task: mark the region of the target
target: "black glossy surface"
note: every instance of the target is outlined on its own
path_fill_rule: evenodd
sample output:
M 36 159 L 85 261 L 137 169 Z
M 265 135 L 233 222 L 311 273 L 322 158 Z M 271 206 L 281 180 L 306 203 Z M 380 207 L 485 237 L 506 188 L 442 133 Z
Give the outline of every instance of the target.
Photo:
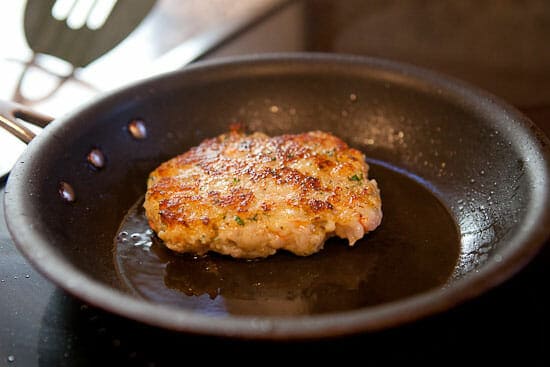
M 443 314 L 394 330 L 320 342 L 283 344 L 244 342 L 181 335 L 151 327 L 115 316 L 88 306 L 68 295 L 38 274 L 17 251 L 5 228 L 3 206 L 0 207 L 0 366 L 93 366 L 119 363 L 138 366 L 156 366 L 169 365 L 201 347 L 214 348 L 219 352 L 209 354 L 205 360 L 242 361 L 241 353 L 247 353 L 251 350 L 268 353 L 270 360 L 286 359 L 290 353 L 296 353 L 305 358 L 350 355 L 376 362 L 430 362 L 439 364 L 452 359 L 453 363 L 466 365 L 479 360 L 492 364 L 514 360 L 524 365 L 547 367 L 550 363 L 550 325 L 548 291 L 548 282 L 550 278 L 550 246 L 549 242 L 527 267 L 510 280 L 484 295 Z M 550 107 L 523 111 L 550 134 Z M 0 195 L 3 199 L 3 183 Z M 8 362 L 11 355 L 15 361 Z
M 120 314 L 168 328 L 222 335 L 245 335 L 257 337 L 324 336 L 382 327 L 421 317 L 482 292 L 508 275 L 546 238 L 548 218 L 546 211 L 548 168 L 546 142 L 523 117 L 488 95 L 430 72 L 381 60 L 311 55 L 252 59 L 216 64 L 203 64 L 135 86 L 104 98 L 71 116 L 58 120 L 33 141 L 12 172 L 5 201 L 11 215 L 9 222 L 21 249 L 57 283 L 88 301 Z M 462 232 L 462 253 L 451 284 L 443 291 L 432 291 L 384 306 L 384 314 L 374 308 L 348 314 L 342 313 L 316 318 L 268 319 L 205 317 L 195 312 L 191 315 L 116 292 L 109 287 L 124 288 L 118 280 L 112 265 L 112 240 L 122 216 L 143 192 L 146 173 L 161 161 L 161 157 L 172 156 L 206 136 L 212 136 L 226 129 L 228 121 L 245 120 L 252 130 L 261 130 L 273 134 L 314 129 L 331 131 L 365 152 L 367 156 L 419 176 L 450 210 Z M 90 169 L 83 159 L 94 146 L 105 151 L 109 164 L 101 170 Z M 147 125 L 148 139 L 134 140 L 126 129 L 127 122 L 140 117 Z M 68 205 L 57 197 L 58 180 L 69 182 L 75 188 L 76 200 Z M 427 226 L 423 216 L 408 216 L 420 226 Z

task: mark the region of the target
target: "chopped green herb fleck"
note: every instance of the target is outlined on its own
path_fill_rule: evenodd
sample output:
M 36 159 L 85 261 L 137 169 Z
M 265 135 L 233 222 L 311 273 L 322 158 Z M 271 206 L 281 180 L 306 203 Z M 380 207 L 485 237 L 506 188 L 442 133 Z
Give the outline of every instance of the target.
M 352 175 L 354 176 L 349 177 L 349 180 L 352 181 L 358 181 L 358 182 L 362 180 L 363 179 L 363 175 L 361 173 L 359 176 L 356 174 Z
M 253 221 L 257 221 L 258 217 L 258 214 L 255 214 L 255 215 L 249 218 L 249 219 Z
M 233 178 L 233 183 L 235 184 L 239 182 L 240 180 L 237 178 Z
M 271 160 L 272 161 L 276 161 L 276 157 L 272 157 Z
M 244 222 L 239 216 L 235 216 L 234 219 L 237 223 L 238 224 L 242 226 L 244 226 Z

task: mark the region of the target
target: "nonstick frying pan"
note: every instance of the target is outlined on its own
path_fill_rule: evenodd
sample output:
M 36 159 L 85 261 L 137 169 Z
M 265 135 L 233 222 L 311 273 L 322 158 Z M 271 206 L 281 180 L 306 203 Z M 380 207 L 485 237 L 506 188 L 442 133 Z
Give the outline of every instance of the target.
M 549 141 L 528 119 L 495 97 L 459 81 L 408 65 L 372 58 L 317 54 L 279 54 L 199 63 L 176 72 L 149 79 L 107 95 L 82 108 L 49 124 L 30 144 L 9 175 L 4 202 L 9 231 L 21 252 L 46 276 L 67 291 L 89 303 L 125 317 L 177 331 L 235 337 L 277 339 L 328 337 L 393 327 L 440 312 L 476 296 L 507 279 L 527 263 L 548 237 L 550 226 L 549 196 L 550 160 Z M 202 258 L 173 255 L 146 229 L 140 207 L 148 173 L 163 161 L 182 152 L 206 138 L 221 134 L 234 122 L 243 122 L 250 130 L 276 134 L 300 132 L 317 129 L 329 131 L 365 153 L 382 191 L 384 218 L 381 226 L 350 249 L 340 240 L 330 240 L 320 253 L 304 259 L 284 253 L 262 260 L 249 262 L 212 255 Z M 38 119 L 15 108 L 12 114 Z

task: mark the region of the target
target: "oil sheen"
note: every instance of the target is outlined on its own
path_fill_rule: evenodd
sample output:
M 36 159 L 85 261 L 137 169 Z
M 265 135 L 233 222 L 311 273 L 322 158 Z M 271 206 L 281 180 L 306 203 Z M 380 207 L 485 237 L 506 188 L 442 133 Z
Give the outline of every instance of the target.
M 380 226 L 350 248 L 345 240 L 333 238 L 325 242 L 325 248 L 318 253 L 307 257 L 300 257 L 284 252 L 259 260 L 242 260 L 214 254 L 199 257 L 188 254 L 181 255 L 168 250 L 149 228 L 142 206 L 143 199 L 139 200 L 129 211 L 122 223 L 114 242 L 114 259 L 118 274 L 126 289 L 137 296 L 156 302 L 174 305 L 205 314 L 260 315 L 307 315 L 342 311 L 368 307 L 408 297 L 433 288 L 443 287 L 453 272 L 459 255 L 460 243 L 458 229 L 449 212 L 426 185 L 406 174 L 387 166 L 371 162 L 369 176 L 377 180 L 381 191 L 384 217 Z

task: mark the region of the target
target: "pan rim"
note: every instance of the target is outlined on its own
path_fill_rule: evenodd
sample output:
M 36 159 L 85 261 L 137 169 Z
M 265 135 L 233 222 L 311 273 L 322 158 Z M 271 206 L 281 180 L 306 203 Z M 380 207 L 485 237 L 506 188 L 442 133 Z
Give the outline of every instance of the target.
M 38 136 L 29 146 L 18 161 L 8 179 L 4 201 L 8 229 L 18 248 L 25 256 L 42 274 L 73 295 L 107 311 L 152 325 L 183 332 L 244 338 L 277 339 L 306 339 L 336 336 L 361 332 L 370 332 L 393 327 L 438 313 L 470 299 L 501 283 L 518 271 L 536 254 L 550 234 L 550 200 L 548 192 L 541 185 L 550 183 L 550 143 L 547 137 L 529 120 L 499 98 L 466 83 L 438 73 L 403 63 L 370 57 L 313 53 L 292 53 L 233 57 L 197 63 L 183 69 L 140 81 L 107 94 L 85 106 L 56 121 L 47 129 L 54 130 L 86 109 L 118 96 L 123 91 L 153 83 L 160 83 L 165 78 L 196 72 L 205 72 L 219 67 L 236 66 L 241 67 L 249 63 L 344 63 L 364 65 L 386 72 L 395 73 L 429 85 L 436 85 L 447 91 L 461 94 L 466 104 L 478 98 L 486 102 L 485 109 L 495 109 L 507 115 L 525 135 L 530 136 L 540 156 L 542 170 L 538 190 L 539 200 L 525 218 L 532 230 L 521 232 L 503 252 L 500 261 L 490 261 L 482 266 L 478 272 L 469 274 L 447 288 L 431 290 L 397 301 L 363 309 L 322 315 L 297 317 L 207 316 L 178 308 L 137 299 L 91 278 L 58 256 L 46 256 L 47 249 L 52 249 L 52 245 L 32 231 L 20 231 L 33 226 L 24 211 L 26 197 L 23 184 L 30 174 L 24 163 L 46 140 L 46 134 Z

